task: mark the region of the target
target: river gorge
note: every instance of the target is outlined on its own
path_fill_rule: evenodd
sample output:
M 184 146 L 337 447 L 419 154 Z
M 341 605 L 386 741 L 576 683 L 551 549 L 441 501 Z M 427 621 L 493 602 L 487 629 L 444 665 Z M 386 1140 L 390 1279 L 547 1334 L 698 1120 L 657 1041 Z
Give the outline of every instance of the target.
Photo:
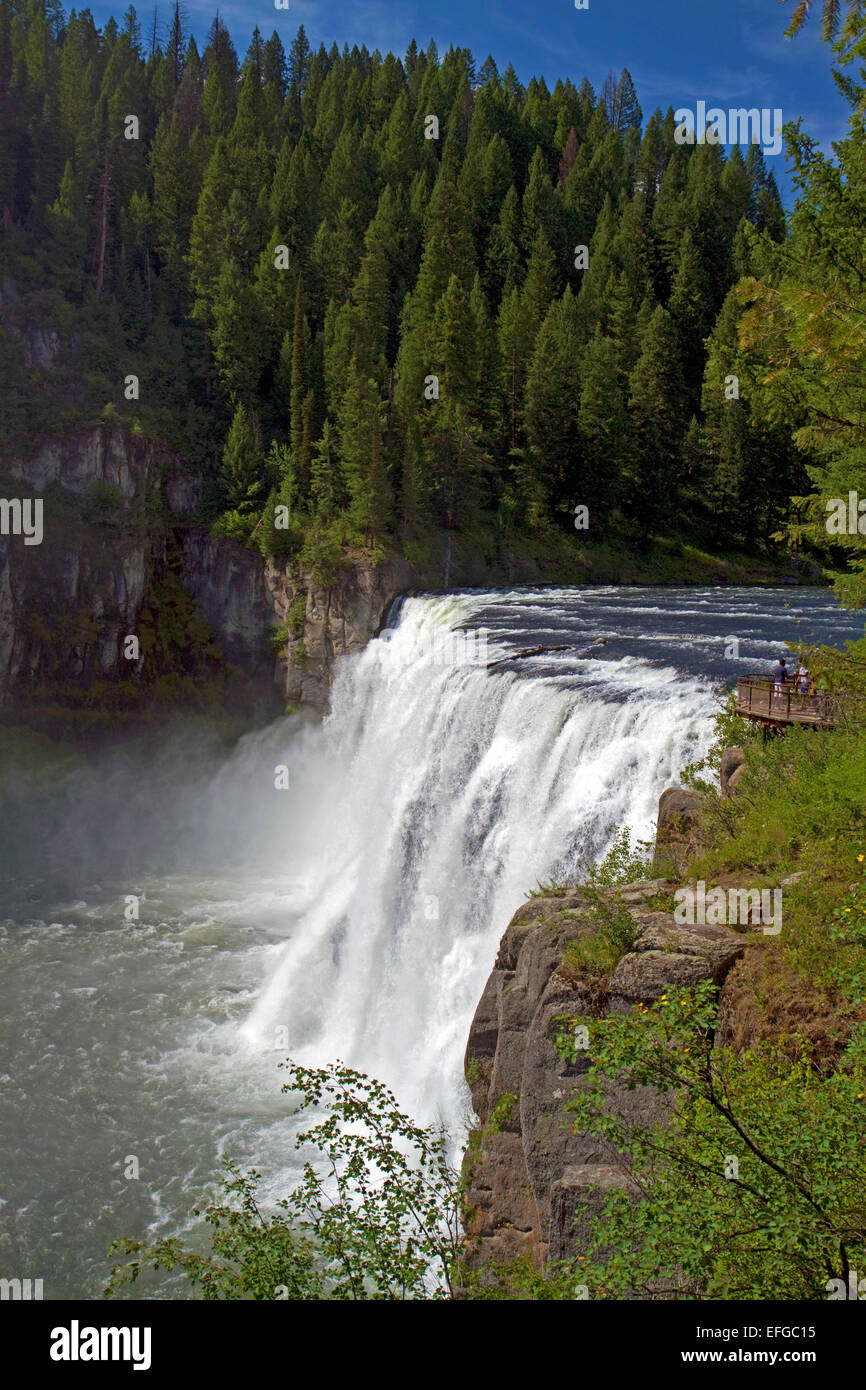
M 99 1296 L 111 1239 L 189 1231 L 192 1207 L 214 1190 L 224 1154 L 262 1171 L 267 1197 L 277 1200 L 297 1174 L 293 1126 L 276 1063 L 287 1055 L 312 1066 L 340 1059 L 383 1080 L 418 1121 L 443 1121 L 459 1154 L 472 1113 L 462 1062 L 470 1024 L 508 920 L 537 882 L 572 875 L 579 861 L 602 855 L 616 825 L 651 840 L 659 796 L 709 744 L 719 690 L 744 672 L 764 669 L 797 640 L 838 644 L 861 635 L 862 624 L 821 589 L 544 587 L 404 597 L 393 605 L 385 632 L 339 662 L 324 720 L 297 712 L 232 742 L 205 721 L 180 722 L 83 753 L 27 734 L 2 784 L 3 877 L 0 904 L 3 1144 L 3 1266 L 44 1281 L 46 1298 Z M 188 1297 L 185 1283 L 165 1275 L 149 1282 L 149 1297 Z M 483 637 L 487 664 L 478 662 L 479 643 L 442 639 L 458 632 Z

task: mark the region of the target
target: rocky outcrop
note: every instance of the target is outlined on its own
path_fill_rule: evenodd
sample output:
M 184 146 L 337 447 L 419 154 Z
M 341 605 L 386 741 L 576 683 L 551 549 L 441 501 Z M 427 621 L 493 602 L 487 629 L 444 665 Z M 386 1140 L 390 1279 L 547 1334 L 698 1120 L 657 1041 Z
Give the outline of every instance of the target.
M 360 652 L 381 629 L 394 599 L 413 585 L 412 567 L 401 556 L 389 555 L 375 563 L 365 551 L 350 552 L 331 585 L 324 586 L 302 569 L 270 563 L 265 567 L 264 578 L 276 624 L 286 638 L 279 657 L 278 680 L 287 703 L 305 704 L 323 712 L 327 708 L 330 688 L 339 658 Z
M 720 984 L 745 948 L 742 938 L 720 926 L 677 926 L 670 912 L 656 906 L 675 885 L 656 878 L 611 893 L 610 910 L 625 911 L 632 917 L 636 938 L 632 947 L 603 981 L 575 970 L 568 946 L 597 931 L 597 906 L 582 892 L 534 898 L 518 910 L 503 937 L 496 962 L 476 1012 L 466 1052 L 466 1073 L 478 1122 L 466 1153 L 468 1263 L 476 1269 L 526 1253 L 538 1263 L 578 1255 L 603 1189 L 629 1183 L 607 1142 L 584 1132 L 575 1133 L 564 1104 L 581 1087 L 592 1060 L 589 1052 L 576 1064 L 562 1062 L 553 1047 L 560 1017 L 608 1017 L 657 1000 L 666 988 L 691 986 L 708 977 Z M 623 1119 L 663 1117 L 665 1104 L 650 1087 L 623 1088 L 611 1089 L 608 1103 Z
M 162 469 L 154 443 L 117 430 L 89 429 L 59 440 L 47 440 L 28 458 L 5 455 L 0 460 L 4 480 L 2 495 L 42 502 L 43 536 L 39 544 L 27 545 L 22 535 L 0 535 L 0 700 L 9 704 L 23 688 L 54 683 L 130 675 L 130 667 L 123 657 L 123 639 L 134 629 L 154 568 L 164 556 L 166 527 L 152 525 L 152 515 L 161 498 Z M 179 460 L 171 460 L 165 472 L 175 479 L 183 479 Z M 182 483 L 176 495 L 185 495 Z
M 703 801 L 701 793 L 681 787 L 670 787 L 663 792 L 659 801 L 655 853 L 655 867 L 657 872 L 678 873 L 696 849 L 696 834 L 698 814 Z
M 257 707 L 277 713 L 287 702 L 325 711 L 336 664 L 342 655 L 359 651 L 381 627 L 393 598 L 413 585 L 412 571 L 404 560 L 390 555 L 377 564 L 363 551 L 349 555 L 330 587 L 319 584 L 295 565 L 266 563 L 256 551 L 212 533 L 194 519 L 202 497 L 202 479 L 186 469 L 181 458 L 121 425 L 91 429 L 44 441 L 32 455 L 0 457 L 1 495 L 41 501 L 44 533 L 40 544 L 26 544 L 24 535 L 0 535 L 0 705 L 30 704 L 38 690 L 44 699 L 98 682 L 115 682 L 128 690 L 147 673 L 124 653 L 125 638 L 137 634 L 143 606 L 171 562 L 210 630 L 209 649 L 215 646 L 236 690 L 245 689 Z M 282 627 L 285 641 L 278 652 L 273 639 Z
M 723 751 L 720 768 L 720 787 L 722 799 L 727 799 L 735 795 L 743 776 L 746 765 L 745 753 L 742 747 L 736 746 L 727 748 Z
M 272 683 L 274 675 L 274 655 L 269 636 L 274 624 L 274 611 L 261 557 L 254 551 L 226 537 L 212 536 L 203 527 L 192 527 L 182 536 L 183 582 L 216 635 L 221 648 L 228 660 L 254 678 L 262 676 Z

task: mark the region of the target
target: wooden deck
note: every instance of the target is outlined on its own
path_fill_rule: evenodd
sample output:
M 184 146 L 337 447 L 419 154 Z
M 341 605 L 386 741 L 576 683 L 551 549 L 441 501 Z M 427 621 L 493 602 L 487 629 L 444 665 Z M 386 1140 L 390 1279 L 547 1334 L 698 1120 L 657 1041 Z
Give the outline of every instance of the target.
M 818 694 L 803 694 L 794 690 L 791 682 L 786 683 L 783 692 L 776 693 L 773 677 L 751 676 L 738 679 L 737 691 L 737 714 L 768 726 L 792 724 L 800 724 L 823 728 L 835 727 L 838 706 L 837 699 L 831 691 Z

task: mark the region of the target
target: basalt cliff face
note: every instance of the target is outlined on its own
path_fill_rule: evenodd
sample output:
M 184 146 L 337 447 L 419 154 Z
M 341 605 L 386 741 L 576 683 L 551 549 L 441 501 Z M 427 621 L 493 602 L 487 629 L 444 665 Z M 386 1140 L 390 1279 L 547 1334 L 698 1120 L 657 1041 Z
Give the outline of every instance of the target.
M 478 1123 L 466 1154 L 468 1264 L 476 1269 L 526 1253 L 538 1264 L 577 1256 L 589 1224 L 610 1185 L 629 1185 L 615 1151 L 594 1135 L 575 1131 L 564 1104 L 583 1084 L 592 1059 L 589 1053 L 576 1064 L 561 1062 L 553 1046 L 560 1016 L 605 1017 L 629 1012 L 636 1004 L 656 1001 L 668 988 L 689 987 L 708 977 L 720 984 L 744 950 L 743 938 L 723 926 L 676 926 L 670 912 L 656 910 L 655 904 L 673 885 L 657 878 L 630 885 L 609 895 L 613 911 L 623 907 L 633 919 L 638 938 L 602 987 L 584 982 L 568 965 L 567 946 L 594 930 L 594 907 L 579 890 L 565 896 L 539 896 L 520 907 L 505 932 L 495 964 L 473 1020 L 466 1052 L 466 1070 Z M 609 1104 L 624 1118 L 662 1116 L 662 1101 L 650 1088 L 622 1089 L 611 1090 Z
M 361 551 L 348 554 L 347 561 L 329 587 L 316 582 L 310 574 L 270 562 L 265 567 L 264 578 L 272 610 L 281 629 L 289 629 L 279 664 L 279 680 L 287 703 L 307 705 L 319 710 L 327 708 L 330 687 L 339 658 L 360 652 L 384 625 L 393 600 L 413 586 L 412 567 L 401 557 L 392 554 L 375 564 Z M 299 614 L 293 630 L 292 613 Z
M 174 661 L 182 669 L 186 663 L 185 643 L 197 643 L 207 650 L 209 663 L 227 671 L 246 708 L 275 714 L 287 703 L 325 711 L 336 664 L 342 655 L 360 650 L 379 629 L 395 596 L 412 586 L 412 569 L 398 556 L 374 564 L 364 552 L 350 554 L 331 587 L 319 585 L 297 565 L 267 562 L 257 553 L 196 523 L 203 481 L 188 471 L 180 457 L 120 426 L 84 430 L 44 442 L 32 455 L 0 457 L 1 496 L 42 501 L 42 539 L 29 545 L 24 535 L 0 534 L 0 706 L 10 711 L 29 709 L 33 702 L 98 686 L 105 697 L 113 682 L 127 690 L 147 681 L 149 653 L 160 643 L 144 639 L 140 656 L 129 656 L 127 638 L 138 635 L 166 609 L 172 621 L 180 608 L 186 625 L 174 631 Z M 168 597 L 162 585 L 169 573 L 178 581 Z
M 749 951 L 745 931 L 710 924 L 682 925 L 675 922 L 671 904 L 689 856 L 700 846 L 696 816 L 702 798 L 696 793 L 672 787 L 660 799 L 655 862 L 658 876 L 598 895 L 577 889 L 564 895 L 539 895 L 519 908 L 508 927 L 472 1024 L 464 1061 L 477 1121 L 465 1154 L 467 1264 L 476 1270 L 526 1254 L 538 1265 L 578 1257 L 587 1245 L 591 1224 L 611 1186 L 630 1187 L 618 1154 L 603 1139 L 575 1129 L 565 1103 L 584 1086 L 592 1061 L 589 1050 L 574 1064 L 561 1061 L 554 1047 L 561 1017 L 603 1018 L 628 1013 L 638 1004 L 650 1005 L 670 989 L 693 987 L 706 978 L 720 986 L 721 1041 L 732 1038 L 736 989 L 727 999 L 726 980 L 736 981 L 739 963 Z M 599 910 L 606 914 L 629 914 L 633 944 L 608 976 L 588 973 L 579 966 L 580 939 L 598 932 Z M 610 1087 L 607 1105 L 626 1121 L 663 1119 L 665 1101 L 651 1088 Z M 742 750 L 735 749 L 725 764 L 725 792 L 732 767 L 742 766 Z

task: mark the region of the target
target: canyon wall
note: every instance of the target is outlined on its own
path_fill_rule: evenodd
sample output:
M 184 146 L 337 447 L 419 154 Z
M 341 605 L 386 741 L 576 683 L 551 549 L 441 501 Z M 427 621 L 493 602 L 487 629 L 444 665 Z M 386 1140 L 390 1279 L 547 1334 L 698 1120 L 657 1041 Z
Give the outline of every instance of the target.
M 618 1157 L 601 1138 L 575 1131 L 565 1103 L 581 1087 L 592 1060 L 589 1052 L 576 1064 L 562 1062 L 553 1047 L 560 1017 L 606 1017 L 629 1012 L 639 1003 L 650 1005 L 669 988 L 688 988 L 709 977 L 721 984 L 744 950 L 743 937 L 723 926 L 676 926 L 670 911 L 657 906 L 673 884 L 654 878 L 609 893 L 610 911 L 626 910 L 634 922 L 637 939 L 606 980 L 591 979 L 570 963 L 568 947 L 597 930 L 594 917 L 599 909 L 579 889 L 564 895 L 537 895 L 518 909 L 507 929 L 471 1027 L 464 1065 L 478 1122 L 465 1155 L 468 1263 L 474 1269 L 527 1254 L 538 1264 L 577 1256 L 589 1224 L 610 1184 L 627 1185 L 627 1176 L 618 1166 Z M 609 1104 L 624 1118 L 661 1116 L 661 1100 L 650 1088 L 612 1089 Z
M 412 572 L 406 561 L 391 555 L 376 564 L 365 552 L 350 553 L 332 585 L 325 587 L 292 562 L 266 562 L 257 552 L 196 523 L 203 481 L 185 468 L 182 458 L 119 425 L 77 431 L 44 441 L 32 455 L 0 455 L 1 496 L 42 501 L 42 543 L 27 545 L 25 535 L 0 535 L 0 706 L 16 709 L 56 693 L 124 683 L 126 690 L 147 679 L 148 640 L 137 660 L 126 655 L 126 638 L 159 619 L 158 610 L 191 603 L 186 626 L 173 633 L 178 667 L 188 668 L 183 642 L 198 643 L 262 712 L 277 713 L 287 703 L 325 711 L 336 662 L 345 654 L 359 651 L 383 624 L 392 599 L 412 585 Z M 160 589 L 170 571 L 184 591 Z

